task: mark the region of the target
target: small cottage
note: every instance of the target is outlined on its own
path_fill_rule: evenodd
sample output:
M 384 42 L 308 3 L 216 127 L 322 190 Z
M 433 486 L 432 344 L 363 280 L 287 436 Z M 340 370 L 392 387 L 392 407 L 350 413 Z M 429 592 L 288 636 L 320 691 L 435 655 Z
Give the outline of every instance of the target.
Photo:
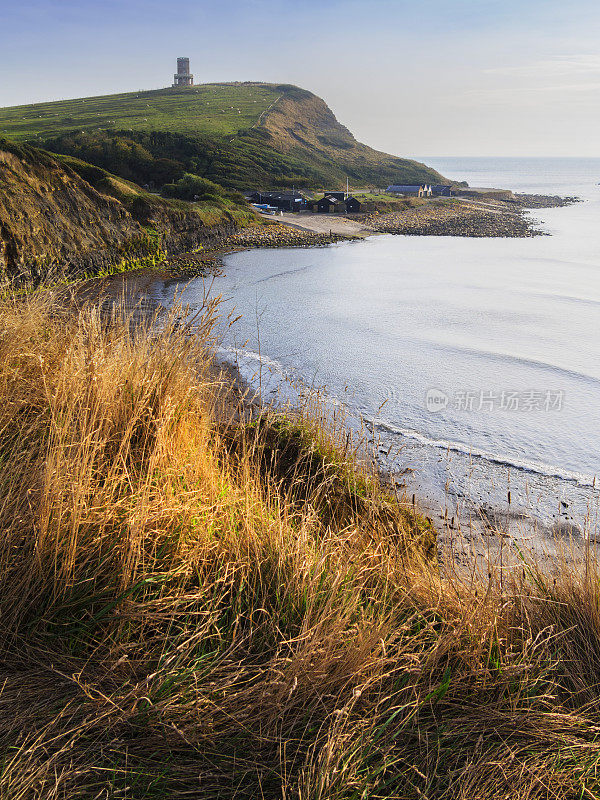
M 391 185 L 385 190 L 389 193 L 421 197 L 428 196 L 432 196 L 433 192 L 432 187 L 427 185 Z
M 337 213 L 346 211 L 345 202 L 329 195 L 327 195 L 317 202 L 317 210 L 321 213 Z
M 356 198 L 351 196 L 346 199 L 345 204 L 347 213 L 359 213 L 362 208 L 362 203 Z

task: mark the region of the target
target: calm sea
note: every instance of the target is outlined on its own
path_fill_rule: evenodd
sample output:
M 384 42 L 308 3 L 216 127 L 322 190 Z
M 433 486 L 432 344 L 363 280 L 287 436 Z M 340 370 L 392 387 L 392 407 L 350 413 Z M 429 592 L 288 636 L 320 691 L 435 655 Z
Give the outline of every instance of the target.
M 226 274 L 212 289 L 225 297 L 224 312 L 234 310 L 243 317 L 224 333 L 223 352 L 237 360 L 245 376 L 259 381 L 266 396 L 275 396 L 290 375 L 312 386 L 325 386 L 332 403 L 346 406 L 352 424 L 367 423 L 388 466 L 405 476 L 406 487 L 441 505 L 456 503 L 475 509 L 482 505 L 503 506 L 510 488 L 512 506 L 549 524 L 559 521 L 595 528 L 599 503 L 595 483 L 600 467 L 600 159 L 531 159 L 431 158 L 426 161 L 448 177 L 465 179 L 473 186 L 504 187 L 532 193 L 578 195 L 585 201 L 570 207 L 530 212 L 551 236 L 528 239 L 486 239 L 380 236 L 321 249 L 258 250 L 231 255 L 226 260 Z M 205 291 L 199 280 L 187 287 L 185 298 L 194 305 Z M 174 287 L 157 286 L 155 295 L 167 303 Z

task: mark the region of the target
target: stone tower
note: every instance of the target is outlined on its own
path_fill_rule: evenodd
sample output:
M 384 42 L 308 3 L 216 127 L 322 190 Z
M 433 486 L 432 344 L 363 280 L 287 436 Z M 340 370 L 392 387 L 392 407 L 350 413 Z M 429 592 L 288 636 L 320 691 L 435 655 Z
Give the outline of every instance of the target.
M 186 86 L 192 86 L 194 83 L 194 76 L 190 72 L 189 58 L 185 57 L 181 57 L 177 59 L 177 72 L 174 76 L 174 80 L 173 87 Z

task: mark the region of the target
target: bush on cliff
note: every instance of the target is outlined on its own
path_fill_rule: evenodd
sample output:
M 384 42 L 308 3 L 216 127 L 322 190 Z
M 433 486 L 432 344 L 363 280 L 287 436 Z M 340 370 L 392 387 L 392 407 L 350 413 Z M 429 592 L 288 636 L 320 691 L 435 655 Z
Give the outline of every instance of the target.
M 193 174 L 185 173 L 182 178 L 173 183 L 165 184 L 162 188 L 162 196 L 190 201 L 197 200 L 204 201 L 208 199 L 212 202 L 216 202 L 224 197 L 224 192 L 223 188 L 209 180 Z

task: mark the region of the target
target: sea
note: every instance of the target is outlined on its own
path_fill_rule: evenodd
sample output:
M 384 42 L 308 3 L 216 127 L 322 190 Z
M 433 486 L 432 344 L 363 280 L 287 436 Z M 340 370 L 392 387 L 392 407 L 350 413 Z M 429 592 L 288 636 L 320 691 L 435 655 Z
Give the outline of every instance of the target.
M 467 180 L 471 186 L 508 188 L 520 192 L 577 196 L 583 201 L 567 207 L 528 211 L 547 235 L 523 239 L 400 236 L 382 235 L 316 249 L 254 250 L 226 256 L 224 274 L 212 282 L 209 291 L 223 297 L 221 356 L 236 363 L 243 376 L 267 401 L 293 404 L 311 392 L 345 415 L 347 423 L 395 479 L 398 490 L 443 513 L 471 514 L 510 509 L 511 518 L 532 520 L 547 530 L 595 538 L 600 528 L 600 159 L 554 158 L 430 158 L 424 160 L 450 178 Z M 193 309 L 200 306 L 208 286 L 199 278 L 184 285 L 158 284 L 151 289 L 155 299 L 168 306 L 176 288 Z

